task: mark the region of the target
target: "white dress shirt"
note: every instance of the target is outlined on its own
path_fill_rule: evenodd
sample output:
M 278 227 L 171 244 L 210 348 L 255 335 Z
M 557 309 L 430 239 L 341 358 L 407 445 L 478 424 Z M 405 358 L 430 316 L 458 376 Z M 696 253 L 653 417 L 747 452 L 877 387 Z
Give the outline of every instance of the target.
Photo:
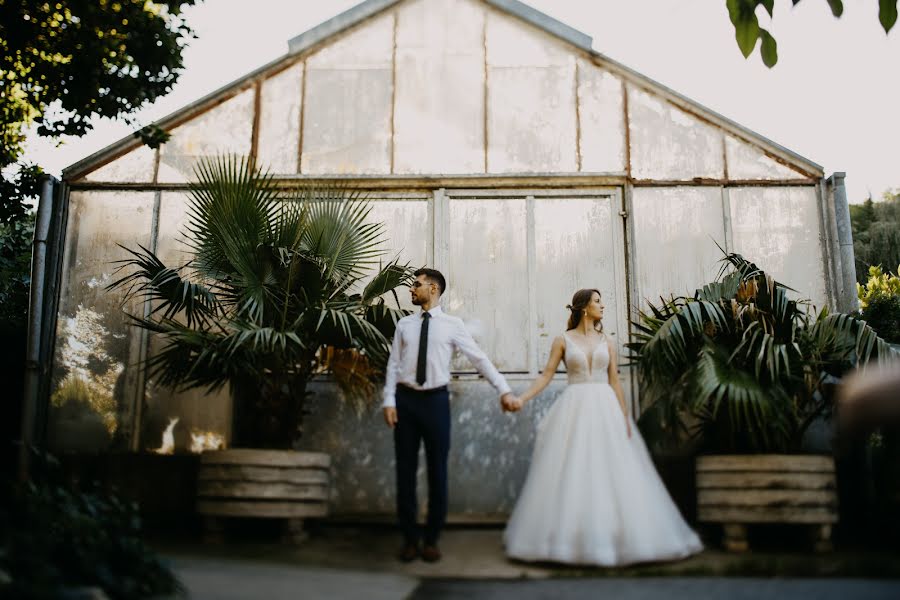
M 465 327 L 461 319 L 444 313 L 439 305 L 427 311 L 431 314 L 429 325 L 425 383 L 420 385 L 416 382 L 419 342 L 423 319 L 421 312 L 403 317 L 398 321 L 386 370 L 383 407 L 396 407 L 395 391 L 398 383 L 414 389 L 425 390 L 447 385 L 450 380 L 450 364 L 453 351 L 458 349 L 464 354 L 479 373 L 487 379 L 500 395 L 511 391 L 507 382 L 476 343 Z

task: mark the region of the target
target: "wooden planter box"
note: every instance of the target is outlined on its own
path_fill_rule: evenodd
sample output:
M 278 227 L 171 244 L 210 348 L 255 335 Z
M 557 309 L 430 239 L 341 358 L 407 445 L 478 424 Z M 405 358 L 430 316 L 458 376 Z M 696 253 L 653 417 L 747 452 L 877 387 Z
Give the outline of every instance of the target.
M 746 525 L 757 523 L 774 523 L 801 524 L 812 526 L 815 551 L 827 551 L 831 549 L 831 526 L 838 520 L 834 460 L 829 456 L 807 455 L 720 455 L 699 457 L 697 463 L 698 521 L 724 524 L 724 547 L 730 551 L 748 551 Z
M 284 450 L 231 449 L 202 453 L 198 477 L 197 496 L 197 510 L 205 519 L 207 539 L 215 541 L 222 537 L 221 517 L 254 517 L 287 519 L 287 536 L 292 541 L 300 541 L 303 537 L 303 519 L 311 517 L 326 517 L 329 511 L 331 457 L 327 454 Z

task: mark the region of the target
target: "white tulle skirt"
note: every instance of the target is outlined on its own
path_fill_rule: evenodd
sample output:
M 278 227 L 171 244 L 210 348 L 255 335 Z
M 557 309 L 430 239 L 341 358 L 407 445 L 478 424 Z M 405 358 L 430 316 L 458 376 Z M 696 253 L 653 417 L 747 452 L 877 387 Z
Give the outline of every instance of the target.
M 559 396 L 538 427 L 532 461 L 525 483 L 504 534 L 507 555 L 513 559 L 608 566 L 683 558 L 701 550 L 702 545 L 698 537 L 685 522 L 656 472 L 645 444 L 633 422 L 631 439 L 627 437 L 625 422 L 613 389 L 606 383 L 570 384 Z

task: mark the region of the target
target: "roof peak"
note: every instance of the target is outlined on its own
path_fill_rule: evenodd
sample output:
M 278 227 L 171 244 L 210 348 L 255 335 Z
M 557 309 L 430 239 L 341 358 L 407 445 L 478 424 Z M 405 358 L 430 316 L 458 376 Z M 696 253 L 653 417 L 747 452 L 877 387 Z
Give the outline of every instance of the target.
M 289 51 L 291 55 L 300 53 L 324 40 L 400 3 L 406 0 L 366 0 L 330 19 L 296 36 L 288 41 Z M 535 9 L 519 0 L 480 0 L 486 4 L 532 25 L 554 36 L 588 52 L 592 51 L 592 37 Z

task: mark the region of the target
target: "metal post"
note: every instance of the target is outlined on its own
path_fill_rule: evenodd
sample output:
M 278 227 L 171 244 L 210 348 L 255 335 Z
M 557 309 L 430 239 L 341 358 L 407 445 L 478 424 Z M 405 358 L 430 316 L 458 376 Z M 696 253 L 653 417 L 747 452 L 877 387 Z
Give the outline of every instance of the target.
M 19 480 L 26 481 L 29 477 L 29 451 L 36 441 L 38 405 L 41 370 L 40 357 L 43 322 L 45 282 L 47 274 L 47 259 L 48 241 L 52 219 L 54 195 L 59 182 L 53 176 L 45 176 L 42 181 L 34 232 L 26 357 L 23 405 L 19 453 Z
M 849 313 L 858 310 L 858 301 L 856 289 L 856 274 L 851 221 L 849 208 L 844 181 L 846 174 L 842 172 L 836 172 L 827 180 L 833 190 L 834 213 L 837 229 L 838 254 L 841 267 L 841 279 L 838 283 L 838 310 Z

